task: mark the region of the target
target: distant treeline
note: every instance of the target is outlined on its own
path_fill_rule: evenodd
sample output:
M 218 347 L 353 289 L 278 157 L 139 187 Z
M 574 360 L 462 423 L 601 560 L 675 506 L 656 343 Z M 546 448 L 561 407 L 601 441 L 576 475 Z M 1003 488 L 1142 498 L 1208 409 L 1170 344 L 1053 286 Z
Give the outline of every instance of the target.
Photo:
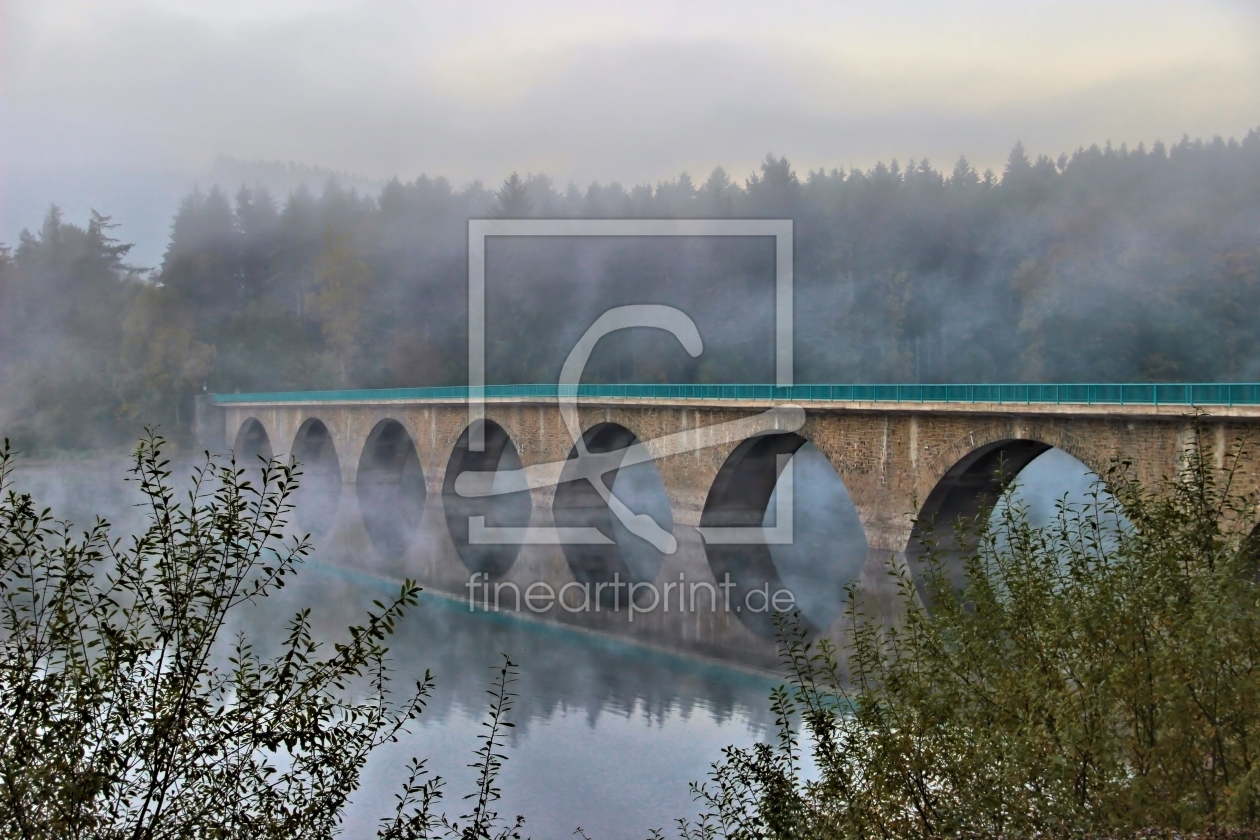
M 206 392 L 452 384 L 466 377 L 466 221 L 478 217 L 787 217 L 795 221 L 796 377 L 800 382 L 1260 380 L 1260 129 L 1241 140 L 1182 141 L 1171 147 L 1096 147 L 1033 161 L 1017 143 L 1000 176 L 959 161 L 948 174 L 923 161 L 796 175 L 786 159 L 770 157 L 741 186 L 719 167 L 701 184 L 686 175 L 657 185 L 557 188 L 547 176 L 511 177 L 495 192 L 477 183 L 458 189 L 442 177 L 389 182 L 376 197 L 328 183 L 319 197 L 301 188 L 280 200 L 260 188 L 190 193 L 178 208 L 161 268 L 145 273 L 127 267 L 127 246 L 111 239 L 109 218 L 95 213 L 84 228 L 65 221 L 56 208 L 0 260 L 0 431 L 28 450 L 94 448 L 131 440 L 142 423 L 157 423 L 175 439 L 187 433 L 193 394 Z M 773 264 L 763 248 L 588 253 L 559 247 L 501 255 L 499 287 L 508 289 L 488 315 L 490 381 L 554 381 L 565 349 L 601 307 L 627 301 L 717 307 L 700 324 L 707 355 L 694 361 L 667 339 L 622 340 L 591 363 L 589 380 L 768 381 L 768 306 L 741 311 L 737 302 L 765 290 Z

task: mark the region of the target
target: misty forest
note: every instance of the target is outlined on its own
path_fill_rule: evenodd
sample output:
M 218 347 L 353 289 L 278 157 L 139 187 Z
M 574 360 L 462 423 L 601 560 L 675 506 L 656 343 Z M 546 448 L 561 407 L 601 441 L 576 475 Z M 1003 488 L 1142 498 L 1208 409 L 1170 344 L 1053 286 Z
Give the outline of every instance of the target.
M 169 243 L 160 267 L 133 267 L 104 207 L 85 220 L 68 219 L 53 205 L 40 227 L 0 254 L 0 385 L 5 393 L 3 426 L 25 452 L 112 447 L 132 441 L 144 424 L 158 424 L 173 441 L 188 442 L 193 395 L 200 393 L 442 385 L 466 382 L 466 222 L 479 217 L 661 218 L 670 217 L 791 218 L 795 224 L 796 376 L 798 382 L 999 382 L 1236 381 L 1260 379 L 1260 229 L 1260 129 L 1241 139 L 1183 140 L 1170 146 L 1093 146 L 1053 158 L 1014 146 L 1001 173 L 977 172 L 964 158 L 945 171 L 924 160 L 797 174 L 787 159 L 770 156 L 742 182 L 718 167 L 702 183 L 686 175 L 659 184 L 560 186 L 544 175 L 511 176 L 495 191 L 477 182 L 458 188 L 442 176 L 390 181 L 375 196 L 329 180 L 318 195 L 303 187 L 282 196 L 250 183 L 194 190 L 183 199 L 171 223 Z M 671 254 L 622 259 L 615 270 L 593 270 L 557 251 L 516 254 L 506 272 L 511 312 L 489 313 L 489 382 L 554 382 L 563 354 L 515 352 L 523 337 L 560 336 L 568 347 L 574 306 L 673 299 L 711 300 L 765 283 L 773 264 L 762 247 L 715 250 L 712 260 L 666 264 Z M 664 343 L 638 342 L 591 363 L 586 381 L 696 382 L 772 380 L 773 366 L 735 339 L 697 360 Z

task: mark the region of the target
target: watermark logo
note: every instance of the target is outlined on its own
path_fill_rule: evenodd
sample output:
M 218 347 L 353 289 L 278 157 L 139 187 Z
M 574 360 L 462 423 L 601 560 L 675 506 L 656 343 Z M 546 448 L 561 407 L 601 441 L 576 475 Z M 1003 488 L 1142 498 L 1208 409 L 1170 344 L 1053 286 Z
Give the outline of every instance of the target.
M 712 583 L 707 580 L 687 581 L 684 573 L 680 573 L 677 581 L 666 581 L 659 586 L 654 582 L 622 580 L 616 572 L 612 580 L 594 583 L 570 581 L 557 588 L 546 582 L 537 581 L 522 588 L 513 581 L 492 582 L 484 573 L 474 573 L 467 582 L 469 611 L 523 611 L 544 614 L 556 609 L 572 614 L 605 612 L 620 613 L 624 607 L 632 624 L 636 614 L 652 613 L 660 607 L 663 612 L 694 613 L 698 610 L 746 613 L 751 616 L 772 612 L 790 612 L 796 605 L 795 597 L 789 589 L 781 588 L 772 592 L 768 582 L 759 588 L 746 589 L 733 600 L 731 590 L 738 585 L 725 573 L 721 583 Z
M 703 353 L 703 342 L 694 321 L 678 308 L 651 304 L 615 307 L 598 316 L 567 356 L 558 383 L 558 410 L 574 445 L 574 457 L 501 473 L 469 471 L 457 476 L 453 490 L 462 497 L 481 497 L 556 486 L 563 481 L 588 481 L 624 528 L 666 555 L 677 551 L 677 539 L 647 514 L 636 514 L 604 483 L 605 474 L 636 464 L 703 449 L 722 441 L 799 430 L 806 420 L 802 407 L 791 404 L 777 405 L 758 414 L 708 427 L 704 436 L 683 431 L 609 452 L 591 453 L 586 446 L 578 412 L 578 388 L 585 366 L 599 340 L 614 332 L 634 328 L 655 328 L 670 334 L 693 358 Z M 469 342 L 469 451 L 484 451 L 486 243 L 488 237 L 773 237 L 775 241 L 775 384 L 785 388 L 793 383 L 792 220 L 576 220 L 506 219 L 470 221 L 468 246 Z M 791 456 L 780 456 L 781 489 L 776 495 L 774 525 L 698 528 L 706 544 L 791 544 L 793 502 Z M 607 545 L 613 540 L 594 527 L 495 527 L 486 524 L 484 515 L 469 517 L 469 543 L 477 545 L 516 544 Z M 686 582 L 667 582 L 663 593 L 650 583 L 617 580 L 594 585 L 628 587 L 627 608 L 634 612 L 643 601 L 669 606 L 672 588 Z M 511 584 L 495 584 L 511 588 L 517 605 L 535 611 L 529 595 L 568 610 L 566 596 L 544 583 L 534 583 L 522 594 Z M 764 594 L 761 610 L 779 609 L 779 602 L 792 596 L 784 590 L 772 594 L 768 588 L 749 590 L 745 599 Z M 489 582 L 479 583 L 476 573 L 468 583 L 471 603 L 476 586 L 486 587 L 482 599 L 489 607 Z M 717 593 L 709 582 L 693 582 L 690 588 L 709 586 L 716 609 Z M 609 598 L 598 590 L 594 598 L 595 610 Z M 613 589 L 614 609 L 620 610 L 620 589 Z M 588 584 L 571 583 L 562 588 L 590 588 Z M 493 594 L 497 608 L 499 589 Z

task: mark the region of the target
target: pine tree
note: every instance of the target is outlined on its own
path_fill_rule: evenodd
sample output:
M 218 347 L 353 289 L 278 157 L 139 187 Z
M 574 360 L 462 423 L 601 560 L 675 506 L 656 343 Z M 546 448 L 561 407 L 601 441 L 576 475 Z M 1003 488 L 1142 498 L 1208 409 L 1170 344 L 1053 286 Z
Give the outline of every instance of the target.
M 496 194 L 495 204 L 493 210 L 495 216 L 503 218 L 521 218 L 529 216 L 533 205 L 530 200 L 528 184 L 514 171 Z
M 1030 173 L 1032 165 L 1023 145 L 1022 141 L 1017 141 L 1009 155 L 1003 173 L 1002 181 L 1004 185 L 1008 183 L 1016 183 Z

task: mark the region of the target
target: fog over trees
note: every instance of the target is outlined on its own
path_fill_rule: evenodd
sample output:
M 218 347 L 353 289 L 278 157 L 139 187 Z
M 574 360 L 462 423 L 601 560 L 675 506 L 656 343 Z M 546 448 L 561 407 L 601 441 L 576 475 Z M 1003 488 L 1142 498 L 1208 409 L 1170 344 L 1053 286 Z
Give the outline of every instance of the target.
M 282 197 L 250 185 L 190 192 L 177 210 L 163 264 L 150 272 L 132 269 L 104 214 L 79 224 L 51 208 L 43 225 L 0 254 L 0 426 L 23 450 L 84 449 L 128 443 L 144 423 L 160 423 L 169 437 L 187 439 L 193 394 L 209 392 L 460 384 L 466 379 L 466 222 L 476 217 L 790 217 L 795 223 L 796 377 L 799 382 L 1247 381 L 1260 374 L 1260 129 L 1241 139 L 1081 149 L 1070 155 L 1031 158 L 1017 143 L 1001 173 L 977 173 L 964 158 L 942 171 L 926 160 L 801 174 L 772 154 L 741 183 L 718 167 L 703 182 L 688 177 L 627 189 L 615 183 L 560 187 L 544 175 L 513 175 L 495 192 L 478 183 L 458 188 L 440 176 L 388 182 L 375 196 L 330 181 L 318 196 L 302 188 Z M 583 247 L 561 242 L 488 254 L 504 296 L 488 310 L 488 379 L 492 382 L 554 381 L 565 351 L 600 309 L 623 302 L 666 302 L 695 313 L 707 351 L 697 360 L 662 338 L 613 340 L 588 369 L 587 381 L 770 381 L 774 370 L 767 355 L 773 259 L 762 243 Z

